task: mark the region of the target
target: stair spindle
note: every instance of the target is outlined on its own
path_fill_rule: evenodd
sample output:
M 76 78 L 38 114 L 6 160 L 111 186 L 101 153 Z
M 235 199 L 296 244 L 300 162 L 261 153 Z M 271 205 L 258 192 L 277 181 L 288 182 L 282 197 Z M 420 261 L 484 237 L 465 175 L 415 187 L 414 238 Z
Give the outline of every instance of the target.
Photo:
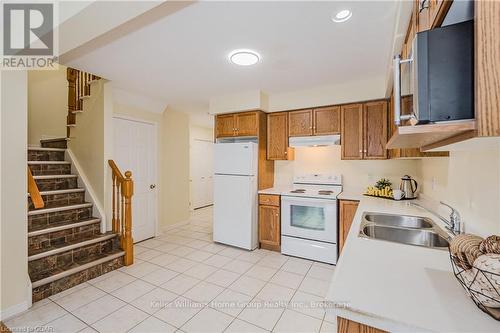
M 93 80 L 98 80 L 101 78 L 92 74 L 81 71 L 67 67 L 68 93 L 68 106 L 67 125 L 72 125 L 76 125 L 76 116 L 75 111 L 83 110 L 83 101 L 82 97 L 86 96 L 90 96 L 91 92 L 90 82 Z M 67 138 L 69 138 L 71 133 L 69 126 L 67 128 Z
M 132 207 L 133 185 L 132 174 L 130 171 L 126 171 L 124 177 L 113 160 L 109 160 L 108 163 L 112 171 L 112 182 L 113 186 L 112 201 L 113 230 L 119 234 L 120 238 L 120 247 L 125 251 L 124 264 L 127 266 L 133 264 L 133 248 L 132 225 Z

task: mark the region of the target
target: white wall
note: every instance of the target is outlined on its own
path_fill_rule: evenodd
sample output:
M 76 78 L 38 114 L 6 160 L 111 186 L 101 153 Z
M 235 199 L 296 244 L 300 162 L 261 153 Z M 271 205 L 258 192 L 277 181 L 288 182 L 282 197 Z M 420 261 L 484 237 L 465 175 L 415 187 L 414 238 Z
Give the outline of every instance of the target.
M 357 102 L 385 98 L 386 96 L 386 86 L 380 82 L 385 82 L 385 78 L 372 78 L 363 81 L 347 82 L 340 85 L 330 85 L 314 87 L 304 90 L 281 93 L 269 94 L 269 111 L 271 112 L 330 105 Z
M 109 206 L 107 196 L 109 184 L 107 157 L 109 148 L 109 140 L 113 137 L 109 127 L 111 114 L 112 110 L 105 108 L 105 96 L 109 98 L 109 93 L 105 95 L 106 80 L 102 79 L 91 84 L 91 97 L 83 102 L 83 112 L 77 115 L 76 126 L 71 129 L 71 139 L 67 145 L 76 160 L 81 172 L 80 176 L 86 179 L 87 183 L 87 190 L 92 194 L 96 208 L 100 213 L 104 225 L 107 223 L 109 230 L 111 221 L 109 212 L 112 210 L 105 210 L 105 206 Z
M 329 85 L 313 87 L 305 90 L 276 93 L 268 93 L 257 90 L 242 92 L 224 96 L 215 97 L 210 100 L 209 111 L 212 114 L 216 114 L 259 109 L 268 112 L 273 112 L 323 106 L 356 102 L 386 98 L 386 86 L 380 82 L 385 82 L 383 78 L 373 78 L 365 80 L 345 83 L 338 85 Z
M 27 89 L 28 83 L 26 71 L 0 71 L 1 100 L 0 121 L 0 153 L 1 157 L 0 170 L 0 293 L 0 321 L 27 309 L 31 304 L 31 293 L 27 265 L 27 195 L 27 102 L 28 98 Z
M 66 67 L 61 65 L 58 70 L 34 70 L 28 72 L 28 143 L 31 145 L 40 145 L 40 139 L 55 138 L 66 138 L 66 118 L 68 111 L 68 83 L 66 77 Z
M 212 128 L 193 125 L 194 124 L 190 124 L 189 130 L 190 142 L 192 142 L 197 139 L 200 140 L 214 141 L 214 132 Z
M 156 6 L 161 3 L 158 1 L 114 1 L 108 2 L 101 1 L 97 1 L 85 7 L 81 8 L 75 16 L 74 12 L 74 5 L 62 3 L 61 8 L 61 18 L 65 18 L 69 15 L 74 14 L 62 23 L 58 29 L 60 54 L 67 52 L 74 48 L 99 36 Z
M 396 187 L 399 186 L 401 176 L 407 174 L 417 176 L 418 162 L 414 160 L 387 160 L 355 161 L 341 160 L 341 146 L 331 146 L 327 147 L 297 147 L 295 150 L 295 161 L 275 161 L 275 186 L 285 185 L 290 185 L 293 181 L 293 175 L 316 173 L 323 173 L 342 174 L 343 178 L 344 191 L 348 192 L 363 193 L 368 185 L 372 185 L 379 179 L 383 177 L 391 180 Z
M 227 113 L 238 111 L 259 110 L 268 111 L 268 103 L 269 103 L 267 94 L 266 94 L 259 90 L 253 90 L 222 96 L 214 97 L 210 99 L 209 106 L 209 112 L 214 114 Z
M 198 126 L 191 123 L 189 128 L 190 146 L 190 203 L 190 208 L 193 209 L 194 187 L 194 174 L 195 166 L 193 163 L 193 154 L 192 148 L 195 141 L 198 140 L 213 142 L 214 140 L 214 130 L 213 128 Z M 207 172 L 213 173 L 213 152 L 209 151 L 210 156 L 206 156 L 211 160 L 206 163 L 197 167 L 201 167 Z
M 162 145 L 160 157 L 161 157 L 161 179 L 162 189 L 160 198 L 161 216 L 162 225 L 170 225 L 182 222 L 189 218 L 189 201 L 190 197 L 189 184 L 189 115 L 178 110 L 168 108 L 163 112 L 162 123 L 163 130 L 161 135 Z
M 114 114 L 122 115 L 141 120 L 158 123 L 158 178 L 159 203 L 158 208 L 159 224 L 160 228 L 169 225 L 182 222 L 188 219 L 189 215 L 189 134 L 190 130 L 189 125 L 189 118 L 188 114 L 169 108 L 160 113 L 150 112 L 151 108 L 147 107 L 150 103 L 142 107 L 134 101 L 133 106 L 121 104 L 120 100 L 114 100 L 114 106 L 113 110 Z M 135 101 L 140 101 L 140 99 L 134 98 Z
M 419 176 L 421 180 L 423 193 L 433 200 L 446 202 L 456 208 L 462 216 L 466 232 L 474 233 L 483 236 L 494 234 L 500 235 L 500 138 L 491 138 L 489 139 L 475 139 L 473 144 L 465 143 L 465 148 L 450 152 L 450 158 L 443 158 L 421 159 L 419 169 Z M 440 213 L 447 217 L 449 210 L 440 206 Z

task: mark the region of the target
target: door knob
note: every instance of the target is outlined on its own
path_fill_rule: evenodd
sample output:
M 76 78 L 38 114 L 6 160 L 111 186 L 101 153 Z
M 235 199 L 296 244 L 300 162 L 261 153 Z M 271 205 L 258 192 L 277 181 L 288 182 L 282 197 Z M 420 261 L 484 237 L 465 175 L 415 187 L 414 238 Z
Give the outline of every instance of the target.
M 150 187 L 150 189 L 155 189 L 156 185 L 157 184 L 151 184 Z

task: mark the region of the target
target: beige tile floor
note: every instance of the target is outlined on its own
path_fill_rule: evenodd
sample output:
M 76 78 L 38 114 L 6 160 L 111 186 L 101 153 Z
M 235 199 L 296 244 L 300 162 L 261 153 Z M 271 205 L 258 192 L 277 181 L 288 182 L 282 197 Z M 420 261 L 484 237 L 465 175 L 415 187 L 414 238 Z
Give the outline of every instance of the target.
M 326 315 L 321 305 L 335 266 L 282 255 L 278 253 L 264 250 L 246 251 L 212 242 L 212 208 L 206 208 L 193 213 L 187 224 L 163 232 L 160 236 L 135 245 L 135 261 L 134 265 L 109 273 L 37 303 L 28 311 L 6 322 L 6 326 L 19 331 L 28 329 L 49 332 L 199 332 L 333 332 L 337 329 L 333 316 Z

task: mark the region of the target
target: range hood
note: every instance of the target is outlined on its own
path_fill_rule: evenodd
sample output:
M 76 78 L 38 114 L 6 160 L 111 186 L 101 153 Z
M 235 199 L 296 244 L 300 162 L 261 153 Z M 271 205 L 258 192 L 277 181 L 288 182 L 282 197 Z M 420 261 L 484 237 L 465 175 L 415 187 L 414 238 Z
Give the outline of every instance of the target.
M 293 137 L 289 137 L 289 147 L 302 147 L 307 146 L 311 147 L 320 146 L 325 146 L 340 145 L 340 135 L 327 135 L 323 136 L 315 136 Z

